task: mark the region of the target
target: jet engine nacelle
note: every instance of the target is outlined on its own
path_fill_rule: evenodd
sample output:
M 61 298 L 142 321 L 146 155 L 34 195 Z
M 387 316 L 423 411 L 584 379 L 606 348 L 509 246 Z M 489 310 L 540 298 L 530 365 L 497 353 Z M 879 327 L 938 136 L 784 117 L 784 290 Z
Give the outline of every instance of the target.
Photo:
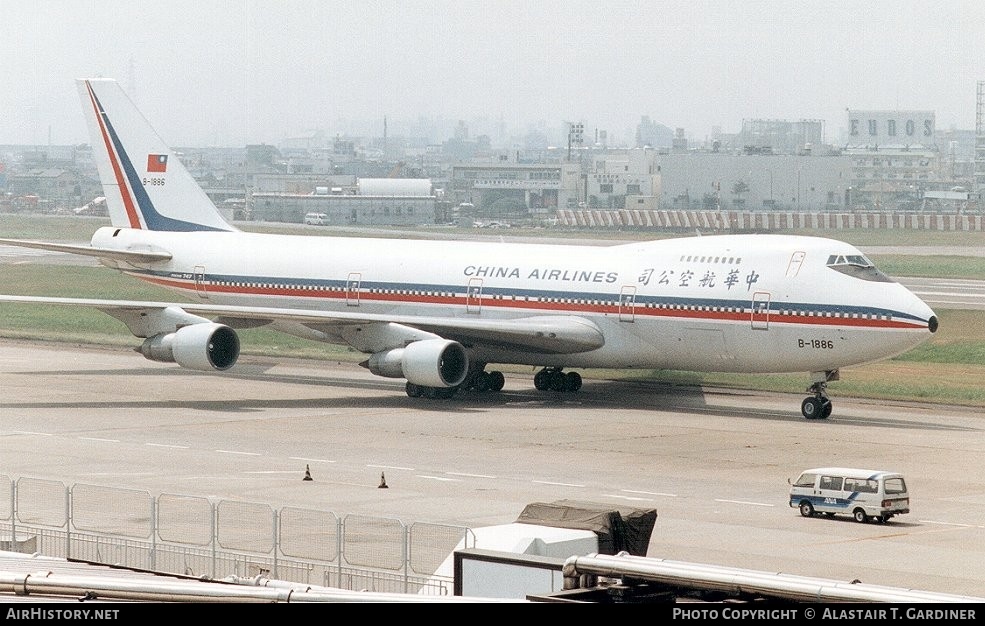
M 374 353 L 365 364 L 372 373 L 381 376 L 395 378 L 406 378 L 408 382 L 427 387 L 452 387 L 462 383 L 468 372 L 468 358 L 464 347 L 458 342 L 440 339 L 430 339 L 412 342 L 405 347 Z
M 172 333 L 162 333 L 146 339 L 138 350 L 149 360 L 164 362 L 175 362 L 186 368 L 203 371 L 226 370 L 234 365 L 239 355 L 240 345 L 238 336 L 233 329 L 224 325 L 210 322 L 185 326 Z

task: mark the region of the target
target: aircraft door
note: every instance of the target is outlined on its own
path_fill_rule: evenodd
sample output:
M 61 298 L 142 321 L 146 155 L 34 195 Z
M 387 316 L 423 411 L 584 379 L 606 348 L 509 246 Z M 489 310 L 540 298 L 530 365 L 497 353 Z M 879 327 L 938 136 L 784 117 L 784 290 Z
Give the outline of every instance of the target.
M 484 281 L 480 278 L 471 278 L 468 283 L 466 295 L 466 312 L 477 314 L 481 313 L 482 285 Z
M 619 304 L 619 320 L 622 322 L 634 322 L 635 318 L 635 306 L 636 286 L 623 286 L 621 290 Z
M 793 253 L 789 262 L 786 274 L 786 278 L 793 278 L 797 276 L 806 256 L 805 252 L 799 251 Z
M 198 296 L 204 299 L 208 299 L 209 296 L 205 279 L 205 267 L 200 265 L 194 267 L 194 279 L 195 289 Z
M 355 272 L 348 275 L 346 286 L 346 305 L 356 307 L 360 305 L 360 295 L 361 273 L 355 273 Z
M 766 292 L 755 292 L 753 295 L 751 317 L 751 321 L 752 329 L 759 330 L 768 330 L 769 319 L 770 293 Z

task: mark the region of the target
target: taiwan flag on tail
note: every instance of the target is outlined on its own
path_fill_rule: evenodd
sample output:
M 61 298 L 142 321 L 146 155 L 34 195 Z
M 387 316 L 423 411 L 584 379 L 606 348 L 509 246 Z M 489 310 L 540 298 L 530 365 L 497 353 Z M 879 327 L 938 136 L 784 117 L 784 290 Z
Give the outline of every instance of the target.
M 147 173 L 162 173 L 166 172 L 168 155 L 160 154 L 149 154 L 147 162 Z

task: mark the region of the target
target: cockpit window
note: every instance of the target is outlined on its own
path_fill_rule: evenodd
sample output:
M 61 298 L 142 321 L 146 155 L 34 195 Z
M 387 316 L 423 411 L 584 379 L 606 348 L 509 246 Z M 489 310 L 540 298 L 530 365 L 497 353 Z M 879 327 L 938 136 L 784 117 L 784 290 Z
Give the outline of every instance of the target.
M 887 276 L 877 269 L 873 263 L 863 255 L 857 254 L 832 254 L 828 256 L 827 265 L 830 268 L 850 276 L 865 280 L 877 282 L 894 282 Z
M 838 265 L 853 265 L 861 267 L 874 267 L 874 264 L 862 255 L 837 255 L 833 254 L 828 257 L 827 265 L 831 266 Z

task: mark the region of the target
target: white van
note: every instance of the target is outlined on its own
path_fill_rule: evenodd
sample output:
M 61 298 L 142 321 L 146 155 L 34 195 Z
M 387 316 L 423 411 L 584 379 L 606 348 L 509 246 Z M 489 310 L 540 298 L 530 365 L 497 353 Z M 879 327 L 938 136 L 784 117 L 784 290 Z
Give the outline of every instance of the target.
M 850 514 L 858 522 L 866 522 L 871 519 L 880 522 L 885 522 L 896 515 L 909 513 L 909 498 L 904 477 L 900 473 L 884 471 L 834 467 L 807 469 L 791 484 L 789 506 L 799 509 L 802 516 L 809 517 L 821 512 L 830 517 L 837 513 Z
M 304 218 L 304 223 L 307 225 L 323 225 L 327 224 L 327 214 L 321 213 L 312 212 L 306 214 Z

